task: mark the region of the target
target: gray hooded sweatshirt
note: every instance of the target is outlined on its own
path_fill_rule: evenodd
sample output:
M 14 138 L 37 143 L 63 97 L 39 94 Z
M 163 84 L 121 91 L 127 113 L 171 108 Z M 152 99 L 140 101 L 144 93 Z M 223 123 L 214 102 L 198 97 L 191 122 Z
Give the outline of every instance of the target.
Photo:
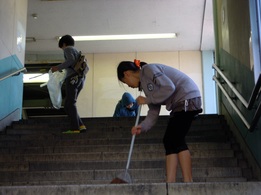
M 201 97 L 200 92 L 196 84 L 192 79 L 182 72 L 172 67 L 160 64 L 147 64 L 142 67 L 140 74 L 141 89 L 143 90 L 146 96 L 146 103 L 148 104 L 149 108 L 148 114 L 144 120 L 140 124 L 142 127 L 142 132 L 147 131 L 153 127 L 157 121 L 160 111 L 161 105 L 166 105 L 166 109 L 169 111 L 175 112 L 184 110 L 184 104 L 186 100 L 188 100 Z M 197 105 L 189 107 L 189 111 L 197 110 L 201 109 L 201 100 Z

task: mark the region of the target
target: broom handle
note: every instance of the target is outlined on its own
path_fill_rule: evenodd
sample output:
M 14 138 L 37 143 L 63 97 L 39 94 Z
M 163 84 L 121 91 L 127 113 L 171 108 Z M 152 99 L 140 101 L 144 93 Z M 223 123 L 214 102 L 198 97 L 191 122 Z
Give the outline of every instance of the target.
M 135 139 L 135 135 L 136 134 L 132 135 L 132 137 L 129 153 L 127 163 L 125 173 L 127 173 L 127 171 L 129 168 L 130 161 L 133 149 Z M 139 105 L 138 110 L 137 116 L 136 117 L 135 126 L 137 126 L 139 121 L 141 109 L 141 105 Z

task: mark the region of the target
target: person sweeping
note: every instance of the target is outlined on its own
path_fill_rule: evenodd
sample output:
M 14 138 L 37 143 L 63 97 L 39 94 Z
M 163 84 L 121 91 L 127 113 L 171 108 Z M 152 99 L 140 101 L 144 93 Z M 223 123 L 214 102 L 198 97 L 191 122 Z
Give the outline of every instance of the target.
M 193 120 L 198 114 L 202 112 L 201 103 L 201 95 L 197 86 L 193 80 L 181 71 L 166 65 L 160 64 L 148 64 L 144 62 L 140 62 L 139 60 L 134 60 L 134 62 L 130 61 L 121 61 L 117 68 L 117 72 L 118 80 L 132 88 L 138 88 L 144 91 L 145 96 L 138 96 L 136 100 L 139 105 L 147 104 L 149 108 L 148 113 L 144 120 L 139 124 L 132 127 L 131 131 L 132 135 L 138 135 L 151 129 L 156 123 L 160 113 L 161 105 L 165 105 L 167 110 L 170 111 L 170 116 L 163 140 L 166 158 L 166 182 L 169 183 L 176 182 L 178 163 L 180 163 L 184 182 L 193 182 L 192 174 L 191 155 L 188 147 L 186 143 L 185 138 L 189 130 Z

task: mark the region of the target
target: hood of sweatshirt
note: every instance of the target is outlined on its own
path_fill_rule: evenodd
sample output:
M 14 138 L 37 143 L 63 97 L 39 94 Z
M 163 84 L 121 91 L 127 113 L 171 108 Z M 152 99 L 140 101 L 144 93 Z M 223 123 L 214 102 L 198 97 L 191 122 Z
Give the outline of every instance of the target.
M 126 92 L 122 95 L 121 103 L 122 101 L 123 106 L 128 106 L 130 104 L 135 102 L 135 100 L 130 93 Z

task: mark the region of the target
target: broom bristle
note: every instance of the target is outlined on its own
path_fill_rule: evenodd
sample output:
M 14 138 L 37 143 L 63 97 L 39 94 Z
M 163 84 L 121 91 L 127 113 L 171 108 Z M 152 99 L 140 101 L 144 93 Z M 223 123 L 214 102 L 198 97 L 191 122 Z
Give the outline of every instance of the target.
M 119 178 L 117 178 L 113 179 L 110 183 L 111 184 L 120 184 L 127 183 L 127 182 Z

